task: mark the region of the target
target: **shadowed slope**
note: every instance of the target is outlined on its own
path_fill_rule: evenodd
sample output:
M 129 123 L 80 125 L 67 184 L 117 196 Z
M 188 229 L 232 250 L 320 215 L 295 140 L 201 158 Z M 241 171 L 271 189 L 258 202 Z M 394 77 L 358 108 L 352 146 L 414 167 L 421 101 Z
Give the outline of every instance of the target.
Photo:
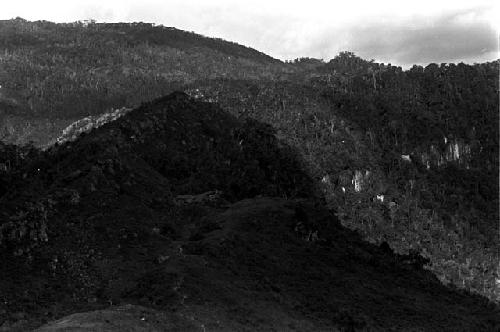
M 225 331 L 285 330 L 300 331 L 410 330 L 491 331 L 499 324 L 498 309 L 482 298 L 451 290 L 441 285 L 431 273 L 422 269 L 418 260 L 396 255 L 361 240 L 357 234 L 342 227 L 332 212 L 325 209 L 315 197 L 315 189 L 292 150 L 276 139 L 271 128 L 254 121 L 242 122 L 213 105 L 194 101 L 180 92 L 147 104 L 71 142 L 49 149 L 24 169 L 25 178 L 0 199 L 3 209 L 1 217 L 0 316 L 5 328 L 25 330 L 66 314 L 130 303 L 153 308 L 147 315 L 158 315 L 159 329 L 167 329 L 160 315 L 170 316 L 173 329 Z M 101 316 L 111 321 L 135 319 L 139 307 L 130 307 L 123 318 L 113 310 L 76 316 L 68 320 L 82 319 L 79 324 L 102 324 Z M 42 331 L 56 331 L 61 322 L 56 322 Z M 128 328 L 133 331 L 141 331 L 136 320 Z

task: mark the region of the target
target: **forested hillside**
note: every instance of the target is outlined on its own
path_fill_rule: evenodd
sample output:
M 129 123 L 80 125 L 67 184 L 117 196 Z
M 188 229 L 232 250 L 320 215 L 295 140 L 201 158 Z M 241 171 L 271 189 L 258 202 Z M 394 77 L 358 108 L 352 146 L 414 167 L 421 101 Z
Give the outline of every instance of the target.
M 328 63 L 295 77 L 295 82 L 230 81 L 224 80 L 194 83 L 187 91 L 196 97 L 220 103 L 223 107 L 240 116 L 249 116 L 273 125 L 284 140 L 297 147 L 308 162 L 309 172 L 323 186 L 326 199 L 348 226 L 359 230 L 373 242 L 387 241 L 404 253 L 413 248 L 431 259 L 430 268 L 440 276 L 441 280 L 498 299 L 498 208 L 498 62 L 474 65 L 430 65 L 424 68 L 416 66 L 405 72 L 401 68 L 366 61 L 350 53 L 342 53 Z
M 6 192 L 0 198 L 0 325 L 3 330 L 26 331 L 71 313 L 105 309 L 60 320 L 45 325 L 40 331 L 203 331 L 412 331 L 494 331 L 500 324 L 499 307 L 482 297 L 445 286 L 429 271 L 422 268 L 429 261 L 415 252 L 404 255 L 395 254 L 386 243 L 379 246 L 363 241 L 359 234 L 342 226 L 332 210 L 326 208 L 316 184 L 304 168 L 304 162 L 296 149 L 277 138 L 271 126 L 252 119 L 238 119 L 213 103 L 203 103 L 178 92 L 145 104 L 73 141 L 54 146 L 41 153 L 33 154 L 13 172 Z M 28 158 L 25 151 L 17 151 Z
M 247 47 L 170 28 L 143 23 L 125 24 L 29 22 L 18 19 L 0 22 L 0 138 L 7 142 L 26 143 L 32 139 L 40 147 L 58 139 L 60 143 L 76 139 L 79 134 L 128 114 L 129 108 L 177 89 L 183 90 L 193 97 L 215 103 L 241 120 L 249 118 L 271 125 L 277 137 L 299 152 L 307 174 L 322 192 L 322 197 L 344 225 L 360 231 L 366 239 L 378 244 L 386 242 L 399 253 L 418 252 L 430 259 L 429 268 L 445 283 L 476 292 L 495 300 L 500 300 L 498 173 L 499 101 L 499 61 L 479 64 L 430 64 L 424 67 L 416 66 L 408 70 L 359 58 L 351 52 L 341 53 L 328 62 L 306 58 L 284 63 Z M 25 148 L 1 145 L 0 178 L 4 187 L 17 185 L 24 175 L 17 167 L 41 153 L 29 147 Z
M 98 114 L 116 108 L 137 106 L 141 103 L 164 95 L 193 80 L 223 77 L 246 79 L 274 78 L 293 70 L 292 67 L 253 49 L 219 39 L 207 38 L 197 34 L 166 27 L 143 23 L 125 23 L 109 24 L 89 22 L 58 24 L 44 21 L 30 22 L 20 19 L 0 21 L 0 118 L 4 125 L 0 126 L 0 136 L 12 142 L 21 143 L 33 140 L 37 144 L 45 144 L 49 136 L 53 138 L 66 126 L 82 117 Z

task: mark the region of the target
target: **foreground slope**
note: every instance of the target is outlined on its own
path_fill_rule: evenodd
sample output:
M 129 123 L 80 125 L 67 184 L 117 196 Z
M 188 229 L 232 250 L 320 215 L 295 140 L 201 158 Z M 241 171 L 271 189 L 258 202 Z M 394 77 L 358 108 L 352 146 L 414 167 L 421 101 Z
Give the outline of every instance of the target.
M 181 330 L 244 331 L 267 330 L 324 331 L 340 330 L 491 331 L 499 327 L 498 309 L 483 298 L 444 287 L 431 273 L 420 268 L 425 261 L 420 256 L 397 256 L 386 246 L 378 247 L 362 241 L 356 233 L 342 227 L 332 212 L 325 209 L 294 151 L 276 139 L 270 127 L 253 121 L 240 121 L 211 104 L 194 101 L 181 92 L 147 104 L 71 142 L 49 149 L 23 169 L 24 174 L 0 199 L 3 208 L 1 218 L 0 316 L 4 329 L 25 330 L 66 314 L 112 307 L 106 310 L 70 317 L 43 327 L 40 331 L 56 331 L 78 326 L 80 331 L 120 321 L 129 321 L 131 330 Z

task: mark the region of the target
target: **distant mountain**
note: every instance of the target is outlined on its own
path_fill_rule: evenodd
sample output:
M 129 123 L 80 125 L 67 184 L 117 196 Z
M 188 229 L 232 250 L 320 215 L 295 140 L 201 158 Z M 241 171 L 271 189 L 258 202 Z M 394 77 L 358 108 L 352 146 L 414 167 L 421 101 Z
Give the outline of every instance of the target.
M 22 19 L 0 21 L 0 125 L 0 135 L 12 142 L 25 143 L 30 139 L 43 145 L 58 135 L 51 126 L 39 126 L 38 119 L 49 118 L 58 130 L 62 130 L 62 120 L 75 121 L 86 116 L 99 114 L 109 110 L 124 107 L 133 107 L 168 93 L 182 85 L 195 80 L 223 77 L 245 79 L 276 78 L 296 70 L 291 66 L 255 50 L 232 42 L 207 37 L 173 28 L 144 23 L 79 23 L 57 24 L 45 21 L 30 22 Z M 31 133 L 28 127 L 35 127 L 51 138 L 40 139 L 39 135 Z
M 308 176 L 296 151 L 276 138 L 271 126 L 252 120 L 238 119 L 213 104 L 193 100 L 183 93 L 175 93 L 148 103 L 78 138 L 34 155 L 14 172 L 21 175 L 12 179 L 8 191 L 1 196 L 0 233 L 0 321 L 5 329 L 23 331 L 70 313 L 107 308 L 110 304 L 123 306 L 75 316 L 43 326 L 39 331 L 55 331 L 74 328 L 148 328 L 153 331 L 172 329 L 195 331 L 205 329 L 238 331 L 251 330 L 328 331 L 388 330 L 451 331 L 493 331 L 500 323 L 497 307 L 482 297 L 444 287 L 432 273 L 421 268 L 429 261 L 413 251 L 406 255 L 395 255 L 386 243 L 379 246 L 362 241 L 357 233 L 342 227 L 332 211 L 326 209 L 314 181 Z
M 197 34 L 171 28 L 143 23 L 97 23 L 85 24 L 81 23 L 59 24 L 43 21 L 31 22 L 18 19 L 0 22 L 0 45 L 2 66 L 0 70 L 1 102 L 17 105 L 19 109 L 15 112 L 54 118 L 65 118 L 100 113 L 110 107 L 129 106 L 158 97 L 178 85 L 198 79 L 223 77 L 242 78 L 274 77 L 292 69 L 281 62 L 253 49 L 219 39 L 208 38 Z

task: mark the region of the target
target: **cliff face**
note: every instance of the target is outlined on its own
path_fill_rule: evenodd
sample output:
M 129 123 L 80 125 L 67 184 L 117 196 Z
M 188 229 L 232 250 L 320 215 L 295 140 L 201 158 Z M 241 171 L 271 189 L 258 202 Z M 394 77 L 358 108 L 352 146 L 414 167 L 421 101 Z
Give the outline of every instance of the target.
M 101 309 L 113 304 L 135 304 L 143 307 L 128 306 L 75 316 L 44 327 L 41 331 L 56 331 L 71 324 L 93 326 L 127 322 L 127 328 L 139 328 L 134 318 L 140 313 L 152 329 L 164 330 L 170 323 L 180 330 L 270 330 L 322 331 L 343 330 L 459 330 L 490 331 L 498 324 L 498 309 L 483 298 L 447 288 L 421 266 L 428 262 L 417 254 L 397 255 L 385 244 L 380 247 L 362 241 L 358 234 L 341 226 L 333 211 L 326 209 L 311 178 L 307 175 L 295 151 L 276 138 L 271 127 L 254 121 L 241 121 L 212 104 L 194 101 L 184 94 L 176 93 L 147 104 L 70 142 L 47 149 L 22 168 L 20 175 L 0 199 L 3 208 L 0 217 L 0 270 L 1 318 L 3 327 L 21 331 L 69 313 Z

